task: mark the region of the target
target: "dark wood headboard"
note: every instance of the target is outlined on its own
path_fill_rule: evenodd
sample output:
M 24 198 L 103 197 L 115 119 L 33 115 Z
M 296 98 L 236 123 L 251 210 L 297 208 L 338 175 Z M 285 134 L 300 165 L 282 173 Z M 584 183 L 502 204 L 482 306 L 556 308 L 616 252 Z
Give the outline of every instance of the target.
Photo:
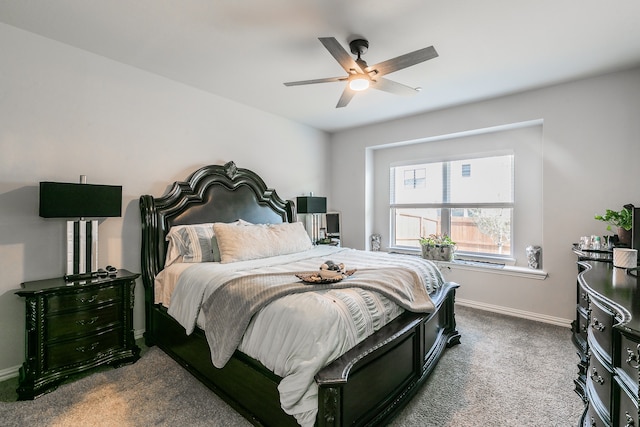
M 224 165 L 212 165 L 203 167 L 195 171 L 183 182 L 175 182 L 166 194 L 158 198 L 148 195 L 140 196 L 140 206 L 142 226 L 142 241 L 141 258 L 142 278 L 146 290 L 145 294 L 150 293 L 152 304 L 154 279 L 164 266 L 167 244 L 165 237 L 171 226 L 176 225 L 216 222 L 231 222 L 241 219 L 257 224 L 291 222 L 295 220 L 292 202 L 281 199 L 274 190 L 267 187 L 262 179 L 255 173 L 247 169 L 237 168 L 234 162 L 230 161 Z

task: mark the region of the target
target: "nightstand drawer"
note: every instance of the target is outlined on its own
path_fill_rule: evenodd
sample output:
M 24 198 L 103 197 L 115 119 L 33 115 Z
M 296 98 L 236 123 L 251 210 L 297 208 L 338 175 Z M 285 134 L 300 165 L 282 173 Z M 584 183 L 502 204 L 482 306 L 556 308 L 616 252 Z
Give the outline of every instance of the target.
M 95 287 L 75 293 L 58 295 L 52 296 L 47 299 L 47 307 L 48 313 L 53 313 L 65 310 L 74 309 L 106 303 L 117 299 L 121 299 L 121 287 L 117 286 L 111 286 L 107 287 Z
M 84 335 L 95 332 L 108 326 L 121 322 L 123 305 L 120 300 L 115 303 L 98 307 L 88 310 L 84 310 L 51 316 L 48 321 L 46 333 L 47 339 L 52 340 L 62 339 L 70 337 Z
M 616 412 L 619 418 L 617 425 L 620 426 L 638 426 L 638 406 L 636 397 L 623 386 L 619 386 L 618 392 L 620 395 L 618 400 L 618 409 Z
M 580 427 L 608 427 L 609 425 L 607 422 L 603 421 L 600 416 L 592 405 L 589 405 L 589 407 L 585 417 L 583 425 Z
M 585 343 L 584 346 L 586 346 L 587 337 L 587 333 L 589 322 L 586 314 L 579 310 L 576 316 L 576 326 L 575 324 L 576 331 L 574 331 L 581 344 Z M 584 350 L 586 351 L 586 347 Z
M 608 411 L 611 405 L 612 385 L 613 387 L 612 380 L 613 377 L 612 372 L 607 369 L 602 361 L 597 357 L 597 353 L 592 350 L 590 352 L 589 367 L 587 373 L 587 387 L 593 389 L 596 394 L 589 397 L 593 405 L 599 404 Z
M 585 311 L 587 311 L 589 307 L 589 297 L 587 292 L 581 287 L 578 288 L 577 303 L 578 307 L 582 308 Z
M 96 334 L 79 339 L 51 345 L 47 349 L 45 361 L 46 370 L 51 370 L 62 367 L 66 367 L 73 364 L 85 362 L 94 358 L 103 353 L 120 348 L 124 345 L 123 341 L 124 335 L 121 327 Z
M 607 359 L 606 362 L 610 364 L 612 363 L 611 357 L 612 351 L 612 328 L 615 318 L 613 313 L 597 304 L 596 304 L 592 298 L 590 305 L 590 317 L 589 328 L 595 339 L 595 343 L 590 341 L 589 345 L 592 346 L 596 344 L 600 347 L 600 353 Z

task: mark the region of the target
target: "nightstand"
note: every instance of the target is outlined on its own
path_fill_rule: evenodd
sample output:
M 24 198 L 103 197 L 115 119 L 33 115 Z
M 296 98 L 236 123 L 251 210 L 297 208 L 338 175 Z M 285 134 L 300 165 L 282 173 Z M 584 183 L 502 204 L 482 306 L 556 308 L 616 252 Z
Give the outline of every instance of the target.
M 316 242 L 317 245 L 327 245 L 336 246 L 340 247 L 340 239 L 334 238 L 324 238 L 326 239 L 321 239 Z
M 26 310 L 25 361 L 19 371 L 18 400 L 33 399 L 56 388 L 59 384 L 70 376 L 104 365 L 118 366 L 134 362 L 139 359 L 140 349 L 135 343 L 133 329 L 133 314 L 135 281 L 140 275 L 126 270 L 118 270 L 116 274 L 106 277 L 96 277 L 67 283 L 61 278 L 25 282 L 16 294 L 26 299 Z

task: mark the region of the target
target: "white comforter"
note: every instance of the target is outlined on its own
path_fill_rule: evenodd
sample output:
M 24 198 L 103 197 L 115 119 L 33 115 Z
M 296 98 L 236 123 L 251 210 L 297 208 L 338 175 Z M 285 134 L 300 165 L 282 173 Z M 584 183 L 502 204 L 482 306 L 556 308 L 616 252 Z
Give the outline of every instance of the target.
M 403 312 L 402 308 L 378 293 L 355 288 L 308 292 L 290 295 L 271 302 L 253 317 L 238 348 L 283 378 L 279 386 L 281 405 L 285 412 L 292 415 L 304 426 L 313 426 L 317 412 L 317 386 L 313 378 L 318 371 Z M 416 257 L 359 251 L 328 246 L 318 246 L 308 251 L 264 259 L 226 264 L 214 263 L 188 264 L 174 264 L 159 274 L 156 283 L 156 301 L 168 305 L 168 312 L 191 333 L 197 325 L 206 328 L 199 308 L 214 290 L 230 279 L 244 275 L 290 271 L 314 271 L 327 259 L 344 263 L 347 269 L 380 268 L 387 266 L 403 266 L 419 272 L 424 278 L 427 289 L 430 293 L 443 283 L 443 278 L 433 263 Z

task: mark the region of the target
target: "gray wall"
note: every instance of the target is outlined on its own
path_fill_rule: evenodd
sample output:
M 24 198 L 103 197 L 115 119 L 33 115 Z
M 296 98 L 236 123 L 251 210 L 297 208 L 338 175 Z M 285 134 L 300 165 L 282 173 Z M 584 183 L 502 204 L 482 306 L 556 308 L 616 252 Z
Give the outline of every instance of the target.
M 533 278 L 457 269 L 445 270 L 446 277 L 461 284 L 457 299 L 469 305 L 567 325 L 573 315 L 575 300 L 576 266 L 571 246 L 581 235 L 608 234 L 605 224 L 594 220 L 593 215 L 604 212 L 606 208 L 619 209 L 628 202 L 640 206 L 640 69 L 636 68 L 541 89 L 336 133 L 332 137 L 331 187 L 333 208 L 343 212 L 343 241 L 346 246 L 366 248 L 371 232 L 385 233 L 374 228 L 377 218 L 388 216 L 388 206 L 375 207 L 371 199 L 387 196 L 365 186 L 372 173 L 365 165 L 373 163 L 372 148 L 404 141 L 419 140 L 515 123 L 541 120 L 543 129 L 542 216 L 539 220 L 542 230 L 543 266 L 548 275 L 544 281 Z
M 89 183 L 123 185 L 123 217 L 105 219 L 100 225 L 99 264 L 123 267 L 135 272 L 140 272 L 140 222 L 137 199 L 143 194 L 162 195 L 172 181 L 185 179 L 189 173 L 201 166 L 234 160 L 238 166 L 254 170 L 285 199 L 312 192 L 330 196 L 326 170 L 308 167 L 310 158 L 318 165 L 327 163 L 328 135 L 316 130 L 56 42 L 6 25 L 0 24 L 0 127 L 0 340 L 0 376 L 15 374 L 24 357 L 24 302 L 13 293 L 26 281 L 64 275 L 64 221 L 43 219 L 38 216 L 38 181 L 78 182 L 80 175 L 86 175 Z M 134 326 L 138 331 L 144 328 L 142 285 L 139 281 L 136 291 Z

